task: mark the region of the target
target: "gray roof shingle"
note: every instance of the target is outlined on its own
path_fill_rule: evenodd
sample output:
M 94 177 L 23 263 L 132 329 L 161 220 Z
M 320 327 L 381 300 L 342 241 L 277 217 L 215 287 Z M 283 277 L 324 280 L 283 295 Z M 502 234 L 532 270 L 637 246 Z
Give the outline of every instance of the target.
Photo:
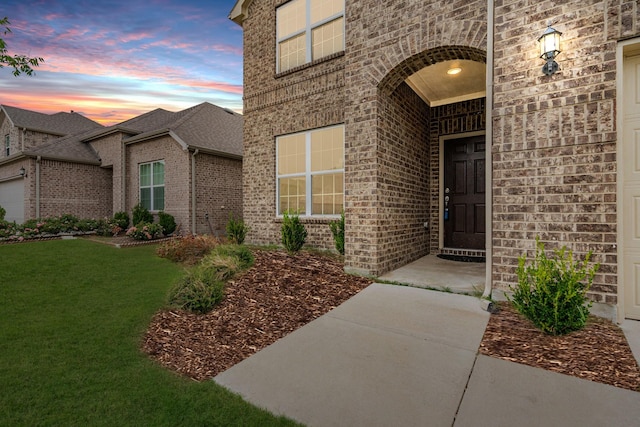
M 15 126 L 21 128 L 25 128 L 29 130 L 63 136 L 83 132 L 90 129 L 102 128 L 103 126 L 96 122 L 87 118 L 80 114 L 73 112 L 69 113 L 63 112 L 52 114 L 45 114 L 6 105 L 0 105 L 0 107 Z
M 130 136 L 124 138 L 124 143 L 133 143 L 166 134 L 172 133 L 189 147 L 237 157 L 241 157 L 243 153 L 242 135 L 243 123 L 242 115 L 206 102 L 175 113 L 160 109 L 154 110 L 113 126 L 87 130 L 76 134 L 60 138 L 24 154 L 27 154 L 87 163 L 99 163 L 98 155 L 87 141 L 93 140 L 114 132 L 121 132 Z

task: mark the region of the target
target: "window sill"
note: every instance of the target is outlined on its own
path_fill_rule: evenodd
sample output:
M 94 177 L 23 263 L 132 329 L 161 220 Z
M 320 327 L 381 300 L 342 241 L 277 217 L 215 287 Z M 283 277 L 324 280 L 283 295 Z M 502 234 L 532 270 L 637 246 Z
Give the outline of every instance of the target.
M 276 79 L 280 78 L 296 73 L 305 69 L 313 67 L 321 63 L 326 62 L 332 60 L 336 58 L 342 57 L 345 55 L 345 51 L 341 51 L 321 58 L 308 63 L 303 64 L 285 71 L 276 73 L 275 76 Z
M 329 224 L 329 223 L 340 219 L 340 215 L 326 215 L 322 216 L 300 216 L 299 219 L 302 224 Z M 283 217 L 278 215 L 275 219 L 275 223 L 283 223 Z

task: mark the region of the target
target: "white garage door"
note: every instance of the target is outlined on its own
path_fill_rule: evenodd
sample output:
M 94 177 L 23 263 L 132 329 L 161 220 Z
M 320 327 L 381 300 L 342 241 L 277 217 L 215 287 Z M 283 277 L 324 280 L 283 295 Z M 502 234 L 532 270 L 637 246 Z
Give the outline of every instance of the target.
M 6 211 L 5 220 L 13 222 L 22 223 L 24 222 L 24 179 L 17 179 L 0 183 L 0 204 Z

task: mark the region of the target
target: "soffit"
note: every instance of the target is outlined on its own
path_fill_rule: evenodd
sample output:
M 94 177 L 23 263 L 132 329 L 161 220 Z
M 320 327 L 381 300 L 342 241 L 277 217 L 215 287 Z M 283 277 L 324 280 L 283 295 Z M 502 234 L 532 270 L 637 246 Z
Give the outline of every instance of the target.
M 471 99 L 486 97 L 486 64 L 469 60 L 451 60 L 437 63 L 426 67 L 408 77 L 405 81 L 429 106 L 433 107 Z M 461 69 L 460 73 L 453 75 L 447 74 L 448 69 L 457 67 Z

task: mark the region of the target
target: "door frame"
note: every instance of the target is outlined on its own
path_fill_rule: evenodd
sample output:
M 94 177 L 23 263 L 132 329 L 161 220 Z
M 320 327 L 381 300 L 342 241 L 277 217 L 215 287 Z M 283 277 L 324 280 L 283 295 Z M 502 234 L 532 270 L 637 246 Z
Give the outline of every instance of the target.
M 485 162 L 489 163 L 491 154 L 491 144 L 486 141 L 486 130 L 478 131 L 439 136 L 439 164 L 438 177 L 439 181 L 438 190 L 438 210 L 439 214 L 438 229 L 438 249 L 441 250 L 444 248 L 444 223 L 443 219 L 444 215 L 444 147 L 445 141 L 455 139 L 463 139 L 468 137 L 481 136 L 485 136 L 486 147 L 485 156 Z M 489 226 L 490 222 L 490 218 L 485 215 L 485 230 L 488 235 L 492 231 Z M 490 193 L 485 192 L 485 206 L 490 204 Z M 486 187 L 491 188 L 491 180 L 486 180 Z M 485 244 L 485 251 L 488 249 Z
M 624 187 L 624 172 L 620 162 L 618 160 L 617 175 L 617 186 L 616 190 L 617 208 L 617 271 L 618 275 L 617 290 L 617 322 L 621 323 L 626 319 L 625 306 L 625 264 L 624 260 L 625 254 L 623 244 L 623 236 L 625 235 L 624 222 L 624 201 L 622 198 Z M 616 83 L 617 94 L 619 94 L 616 99 L 616 130 L 617 128 L 616 153 L 617 159 L 621 159 L 623 155 L 622 149 L 623 145 L 623 138 L 624 98 L 622 94 L 624 94 L 624 52 L 627 47 L 635 45 L 635 49 L 640 50 L 640 37 L 618 42 L 616 54 L 616 66 L 617 70 Z

